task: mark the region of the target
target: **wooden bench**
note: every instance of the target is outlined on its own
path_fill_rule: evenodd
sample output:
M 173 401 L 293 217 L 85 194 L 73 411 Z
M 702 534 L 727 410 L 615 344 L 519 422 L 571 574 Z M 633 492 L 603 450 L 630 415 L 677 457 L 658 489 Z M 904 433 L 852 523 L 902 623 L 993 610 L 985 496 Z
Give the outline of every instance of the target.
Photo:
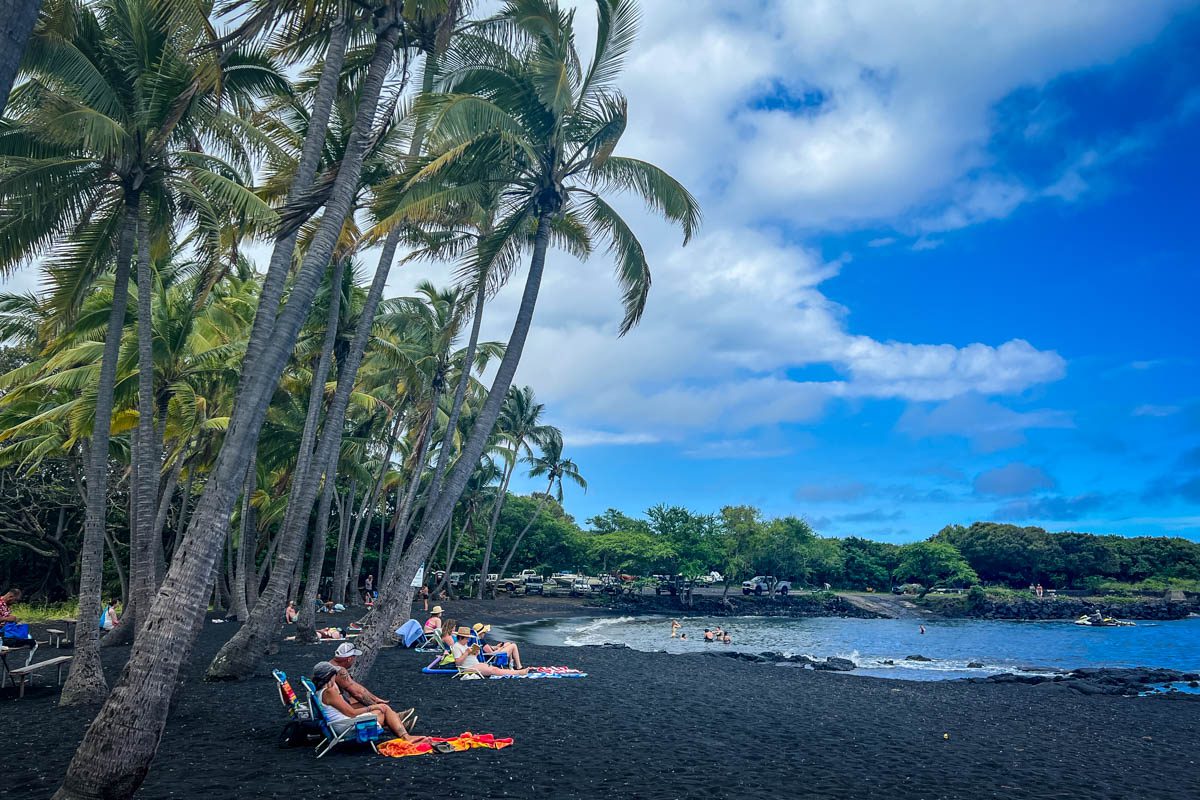
M 50 628 L 46 630 L 50 638 L 50 643 L 56 648 L 61 648 L 66 632 L 59 629 Z
M 73 656 L 60 656 L 31 664 L 27 666 L 10 670 L 9 676 L 18 682 L 18 698 L 23 697 L 26 683 L 31 682 L 34 673 L 50 667 L 57 667 L 57 680 L 60 687 L 62 682 L 62 669 L 65 664 L 72 660 Z

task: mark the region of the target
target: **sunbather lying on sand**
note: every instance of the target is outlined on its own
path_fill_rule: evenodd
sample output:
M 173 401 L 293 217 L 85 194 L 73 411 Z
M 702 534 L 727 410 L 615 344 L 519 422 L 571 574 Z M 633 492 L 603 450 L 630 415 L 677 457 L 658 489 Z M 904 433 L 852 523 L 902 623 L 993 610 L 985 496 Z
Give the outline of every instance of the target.
M 502 668 L 481 662 L 477 657 L 481 649 L 477 644 L 467 644 L 472 634 L 472 630 L 465 627 L 460 627 L 455 632 L 456 639 L 451 648 L 455 663 L 460 669 L 479 673 L 485 676 L 502 675 L 527 675 L 530 669 L 510 669 Z

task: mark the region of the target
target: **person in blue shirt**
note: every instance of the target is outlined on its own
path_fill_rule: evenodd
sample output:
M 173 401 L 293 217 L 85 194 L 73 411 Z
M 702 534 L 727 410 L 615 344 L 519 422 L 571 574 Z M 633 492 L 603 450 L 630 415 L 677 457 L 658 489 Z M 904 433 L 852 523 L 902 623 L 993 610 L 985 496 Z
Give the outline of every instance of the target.
M 506 656 L 506 660 L 518 670 L 523 669 L 518 646 L 513 642 L 504 642 L 488 643 L 486 636 L 492 626 L 477 622 L 472 628 L 471 643 L 478 644 L 482 652 L 488 655 L 499 654 Z

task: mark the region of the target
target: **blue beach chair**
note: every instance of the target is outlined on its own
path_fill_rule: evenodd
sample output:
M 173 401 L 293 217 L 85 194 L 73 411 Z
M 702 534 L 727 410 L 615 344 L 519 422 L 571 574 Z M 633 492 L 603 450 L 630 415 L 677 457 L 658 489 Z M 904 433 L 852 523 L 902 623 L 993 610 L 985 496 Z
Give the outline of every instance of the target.
M 337 745 L 349 742 L 356 742 L 370 745 L 373 751 L 378 752 L 376 743 L 381 740 L 394 738 L 393 734 L 379 726 L 374 715 L 369 713 L 361 714 L 354 718 L 354 725 L 346 727 L 339 733 L 329 722 L 326 708 L 321 701 L 319 693 L 312 681 L 305 676 L 300 679 L 308 692 L 315 721 L 319 724 L 323 739 L 316 747 L 316 758 L 321 758 Z

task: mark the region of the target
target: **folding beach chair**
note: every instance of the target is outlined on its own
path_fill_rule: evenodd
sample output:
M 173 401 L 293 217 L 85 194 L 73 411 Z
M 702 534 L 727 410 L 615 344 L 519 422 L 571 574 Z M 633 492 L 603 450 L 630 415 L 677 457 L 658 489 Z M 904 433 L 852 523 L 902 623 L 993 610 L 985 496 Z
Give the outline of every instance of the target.
M 273 670 L 272 674 L 276 680 L 280 700 L 289 718 L 280 735 L 279 747 L 288 747 L 311 743 L 310 738 L 323 736 L 320 726 L 314 718 L 310 702 L 300 700 L 290 683 L 285 673 L 279 670 Z
M 445 651 L 445 645 L 441 638 L 440 629 L 432 631 L 425 630 L 423 633 L 423 639 L 415 648 L 418 652 L 441 653 Z
M 315 721 L 319 724 L 323 739 L 316 747 L 316 758 L 322 757 L 339 744 L 350 742 L 369 744 L 374 751 L 378 753 L 376 742 L 385 739 L 395 738 L 392 733 L 380 728 L 374 715 L 369 713 L 361 714 L 353 718 L 354 725 L 345 727 L 340 733 L 329 723 L 326 709 L 314 684 L 306 676 L 300 679 L 308 692 Z

